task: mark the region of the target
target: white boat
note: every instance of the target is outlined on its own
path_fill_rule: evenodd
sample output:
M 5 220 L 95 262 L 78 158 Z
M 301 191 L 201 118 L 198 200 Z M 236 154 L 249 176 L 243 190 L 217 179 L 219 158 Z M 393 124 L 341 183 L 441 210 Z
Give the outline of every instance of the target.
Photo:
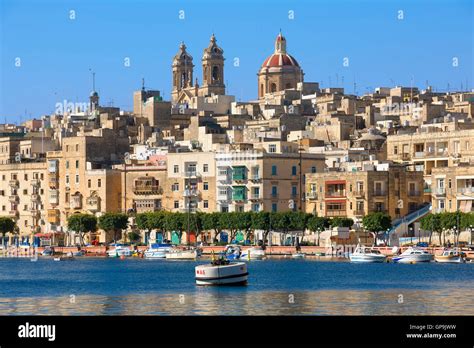
M 198 256 L 198 251 L 195 249 L 184 250 L 182 249 L 173 248 L 167 252 L 165 256 L 167 260 L 168 259 L 173 259 L 178 260 L 176 259 L 192 260 L 196 259 Z
M 197 285 L 243 285 L 247 283 L 248 279 L 247 265 L 243 262 L 231 262 L 223 258 L 214 261 L 210 264 L 200 265 L 195 267 L 195 277 Z
M 462 253 L 455 249 L 445 249 L 441 255 L 436 255 L 434 256 L 435 262 L 442 263 L 461 263 L 465 262 Z
M 292 258 L 305 258 L 306 255 L 304 253 L 300 252 L 296 252 L 292 254 Z
M 260 247 L 252 247 L 242 252 L 241 256 L 240 254 L 240 259 L 245 260 L 262 260 L 266 255 L 264 250 Z
M 166 254 L 174 247 L 170 244 L 162 244 L 152 243 L 154 244 L 150 244 L 148 248 L 144 253 L 145 258 L 153 259 L 160 258 L 166 258 Z
M 353 253 L 349 257 L 352 262 L 375 263 L 380 263 L 386 261 L 386 256 L 380 253 L 380 251 L 360 244 L 358 244 Z
M 242 252 L 240 246 L 235 244 L 228 244 L 230 245 L 226 245 L 225 250 L 224 248 L 223 256 L 228 260 L 237 260 L 241 258 Z
M 408 263 L 427 262 L 431 262 L 433 259 L 433 255 L 431 254 L 427 251 L 419 248 L 414 247 L 410 247 L 401 254 L 392 258 L 393 262 L 400 263 Z
M 121 245 L 117 245 L 119 244 L 115 245 L 115 248 L 107 251 L 107 255 L 110 257 L 119 257 L 123 256 L 128 257 L 132 255 L 132 252 L 129 247 L 128 247 Z

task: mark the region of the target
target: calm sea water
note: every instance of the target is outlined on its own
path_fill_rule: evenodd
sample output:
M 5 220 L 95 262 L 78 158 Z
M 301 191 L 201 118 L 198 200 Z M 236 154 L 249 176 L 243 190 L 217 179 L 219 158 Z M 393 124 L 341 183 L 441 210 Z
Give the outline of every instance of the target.
M 26 259 L 1 258 L 0 263 L 0 315 L 270 315 L 457 315 L 461 314 L 474 315 L 474 264 L 355 264 L 340 260 L 308 259 L 304 260 L 274 259 L 249 262 L 249 285 L 242 287 L 201 287 L 194 284 L 194 267 L 207 261 L 178 261 L 131 259 L 78 258 L 74 261 L 56 262 L 50 259 L 39 259 L 36 263 Z

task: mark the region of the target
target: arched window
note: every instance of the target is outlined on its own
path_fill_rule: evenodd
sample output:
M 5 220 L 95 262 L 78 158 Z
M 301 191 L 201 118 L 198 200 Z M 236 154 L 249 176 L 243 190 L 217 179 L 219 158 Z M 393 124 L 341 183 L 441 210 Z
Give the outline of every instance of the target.
M 276 92 L 277 88 L 275 83 L 272 83 L 271 86 L 271 92 Z
M 220 80 L 219 75 L 219 68 L 218 66 L 214 66 L 212 70 L 212 78 L 213 82 L 218 81 Z

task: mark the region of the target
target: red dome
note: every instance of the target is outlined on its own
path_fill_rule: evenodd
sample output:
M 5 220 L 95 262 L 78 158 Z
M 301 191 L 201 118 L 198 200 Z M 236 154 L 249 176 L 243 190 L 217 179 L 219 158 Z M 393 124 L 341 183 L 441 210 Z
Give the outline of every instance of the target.
M 265 60 L 262 65 L 262 68 L 266 67 L 268 68 L 273 67 L 290 66 L 294 66 L 299 67 L 299 65 L 295 58 L 288 54 L 276 53 L 274 53 Z

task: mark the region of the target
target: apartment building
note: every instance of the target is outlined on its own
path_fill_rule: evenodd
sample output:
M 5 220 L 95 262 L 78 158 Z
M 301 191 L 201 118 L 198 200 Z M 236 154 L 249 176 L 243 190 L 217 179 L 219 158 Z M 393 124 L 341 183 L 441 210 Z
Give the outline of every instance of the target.
M 450 167 L 433 169 L 431 177 L 432 185 L 431 195 L 432 195 L 433 212 L 437 213 L 444 212 L 454 212 L 458 210 L 462 212 L 474 212 L 474 207 L 473 203 L 474 199 L 474 167 L 467 165 L 461 165 Z
M 334 170 L 306 175 L 306 212 L 328 217 L 347 217 L 359 221 L 366 215 L 372 212 L 385 212 L 395 219 L 402 217 L 420 208 L 423 204 L 423 176 L 421 172 L 407 170 L 403 165 L 399 165 L 387 163 L 365 162 L 360 163 L 347 163 L 347 167 Z
M 220 152 L 216 154 L 216 169 L 217 211 L 227 212 L 240 211 L 283 211 L 304 209 L 304 192 L 304 182 L 306 173 L 322 172 L 324 168 L 324 156 L 320 154 L 296 153 L 292 152 L 286 153 L 271 152 L 275 144 L 269 143 L 267 149 Z M 300 174 L 300 163 L 302 170 Z
M 213 212 L 216 208 L 216 181 L 215 152 L 179 152 L 177 153 L 168 153 L 167 158 L 167 180 L 164 191 L 164 207 L 167 211 L 171 211 L 175 212 L 179 211 L 183 212 L 192 211 Z
M 26 238 L 38 232 L 46 232 L 45 220 L 46 220 L 44 208 L 45 206 L 47 186 L 47 165 L 45 161 L 40 162 L 18 163 L 4 164 L 0 166 L 0 215 L 13 218 L 17 224 L 21 238 Z

